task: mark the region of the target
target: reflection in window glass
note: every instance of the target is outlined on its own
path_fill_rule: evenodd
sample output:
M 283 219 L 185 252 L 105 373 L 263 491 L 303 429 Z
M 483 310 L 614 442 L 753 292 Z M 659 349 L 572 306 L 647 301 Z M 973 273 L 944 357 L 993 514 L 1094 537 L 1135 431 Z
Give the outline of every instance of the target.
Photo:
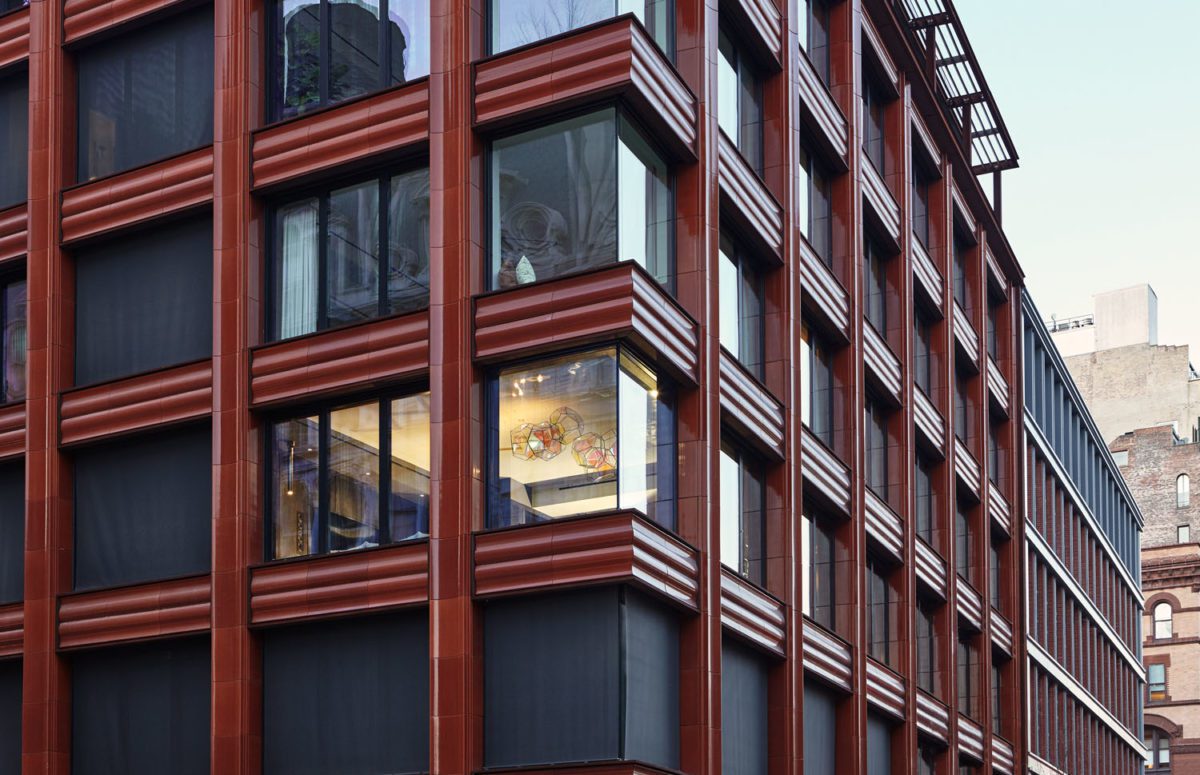
M 866 571 L 868 618 L 868 635 L 869 653 L 872 658 L 885 665 L 891 665 L 893 630 L 891 612 L 892 597 L 890 584 L 887 579 L 887 570 L 881 562 L 874 558 L 868 558 Z
M 21 75 L 0 79 L 0 209 L 26 201 L 28 194 L 28 85 L 27 76 Z
M 765 583 L 765 482 L 762 471 L 740 451 L 729 445 L 722 445 L 720 456 L 720 501 L 721 555 L 722 563 L 744 578 L 761 585 Z
M 821 160 L 805 147 L 801 145 L 800 154 L 800 171 L 801 179 L 799 187 L 800 211 L 800 228 L 810 245 L 827 268 L 832 268 L 832 228 L 830 182 L 829 174 Z
M 365 548 L 428 535 L 429 465 L 429 393 L 424 393 L 390 400 L 374 401 L 273 424 L 271 432 L 271 558 L 281 558 Z M 384 459 L 389 459 L 390 474 L 385 476 L 380 468 Z
M 638 359 L 616 347 L 564 356 L 502 371 L 492 384 L 490 487 L 489 527 L 539 522 L 583 514 L 622 509 L 638 510 L 668 528 L 674 528 L 674 422 L 672 409 L 654 372 Z
M 637 262 L 661 283 L 669 282 L 672 211 L 670 179 L 666 164 L 626 120 L 611 108 L 494 141 L 491 158 L 491 283 L 493 288 L 508 288 L 629 260 Z
M 864 258 L 864 269 L 863 300 L 865 316 L 868 321 L 879 334 L 887 334 L 887 280 L 884 256 L 873 242 L 867 239 L 865 243 Z
M 939 692 L 938 647 L 935 623 L 935 606 L 927 601 L 919 599 L 917 609 L 916 630 L 918 687 L 936 696 Z
M 272 114 L 273 119 L 288 118 L 318 107 L 332 104 L 428 75 L 430 58 L 430 16 L 428 0 L 279 0 L 274 7 L 275 42 Z
M 379 253 L 378 224 L 379 184 L 375 180 L 370 182 L 334 191 L 330 194 L 326 243 L 328 299 L 328 326 L 333 326 L 365 320 L 379 315 Z
M 834 407 L 833 402 L 833 377 L 832 356 L 819 334 L 806 324 L 801 325 L 801 419 L 803 424 L 828 447 L 833 448 Z
M 4 333 L 1 353 L 3 358 L 3 403 L 23 400 L 26 395 L 27 327 L 27 312 L 26 283 L 23 279 L 3 285 L 2 314 Z
M 673 22 L 670 0 L 491 0 L 490 11 L 491 52 L 498 53 L 541 40 L 606 19 L 629 13 L 639 19 L 651 37 L 667 55 L 671 56 L 671 34 Z
M 718 124 L 728 138 L 733 141 L 753 170 L 762 173 L 762 97 L 761 84 L 750 61 L 736 46 L 725 30 L 721 28 L 719 35 L 718 78 Z
M 802 539 L 802 556 L 808 567 L 802 577 L 802 612 L 829 630 L 834 630 L 835 577 L 835 543 L 833 526 L 825 524 L 819 517 L 815 518 L 806 513 L 802 517 L 801 533 Z
M 878 401 L 868 398 L 865 409 L 866 463 L 867 484 L 876 495 L 887 502 L 889 495 L 889 472 L 887 415 L 884 407 Z
M 916 520 L 916 534 L 933 547 L 934 543 L 935 508 L 937 504 L 933 494 L 931 470 L 934 466 L 918 451 L 915 456 L 914 469 L 914 493 Z
M 756 377 L 763 378 L 763 282 L 760 274 L 733 242 L 726 237 L 721 237 L 719 253 L 719 326 L 720 343 Z

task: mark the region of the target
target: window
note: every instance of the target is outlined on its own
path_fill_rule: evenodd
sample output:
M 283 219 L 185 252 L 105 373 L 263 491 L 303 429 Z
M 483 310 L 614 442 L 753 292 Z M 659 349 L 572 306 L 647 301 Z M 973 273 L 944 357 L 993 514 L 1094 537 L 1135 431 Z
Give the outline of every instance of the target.
M 109 442 L 79 450 L 74 457 L 74 589 L 78 591 L 119 586 L 211 572 L 212 515 L 212 430 L 205 424 Z
M 212 143 L 213 123 L 213 13 L 211 8 L 179 15 L 81 50 L 77 58 L 78 108 L 78 180 L 85 181 L 116 173 Z
M 756 267 L 731 239 L 722 235 L 719 253 L 719 326 L 720 343 L 731 354 L 753 375 L 759 379 L 763 378 L 763 352 L 764 340 L 763 311 L 763 279 Z
M 987 440 L 988 464 L 988 474 L 990 482 L 999 488 L 1001 480 L 1001 469 L 1002 463 L 999 446 L 998 437 L 1000 429 L 995 423 L 989 429 Z
M 0 554 L 0 605 L 23 601 L 23 593 L 25 537 L 25 467 L 22 461 L 0 466 Z M 5 771 L 0 765 L 0 773 Z
M 1145 730 L 1144 743 L 1147 750 L 1146 757 L 1146 767 L 1147 771 L 1169 772 L 1170 766 L 1170 740 L 1168 735 L 1157 727 L 1146 726 Z
M 1177 543 L 1190 543 L 1190 525 L 1185 524 L 1177 526 Z
M 933 398 L 933 357 L 932 353 L 933 325 L 920 306 L 914 308 L 914 348 L 913 377 L 915 385 L 922 390 L 927 397 Z
M 801 414 L 802 423 L 828 447 L 833 447 L 833 436 L 834 416 L 832 355 L 817 332 L 806 324 L 801 325 L 801 389 L 802 393 Z
M 723 637 L 721 645 L 721 709 L 722 713 L 721 736 L 722 773 L 729 775 L 750 775 L 769 772 L 768 705 L 770 664 L 755 650 L 743 645 L 732 637 Z
M 803 694 L 803 775 L 835 775 L 839 772 L 836 752 L 839 746 L 839 737 L 844 739 L 845 735 L 839 735 L 837 715 L 838 696 L 818 680 L 805 678 Z
M 718 80 L 718 121 L 720 128 L 736 146 L 752 169 L 761 174 L 763 165 L 762 148 L 762 91 L 757 72 L 744 52 L 737 47 L 726 29 L 722 27 L 719 32 Z
M 1147 665 L 1147 688 L 1150 702 L 1161 701 L 1167 700 L 1166 666 L 1161 663 Z
M 430 447 L 429 392 L 412 395 L 368 402 L 274 422 L 269 429 L 270 465 L 269 507 L 270 521 L 268 560 L 359 549 L 428 536 Z
M 20 775 L 22 768 L 22 664 L 20 660 L 7 660 L 0 663 L 0 728 L 9 731 L 0 737 L 0 772 L 10 775 Z
M 675 429 L 673 404 L 666 387 L 646 364 L 624 348 L 608 347 L 505 368 L 490 383 L 489 528 L 523 524 L 616 509 L 634 509 L 669 529 L 674 529 Z
M 862 95 L 864 124 L 863 131 L 863 151 L 880 175 L 886 174 L 885 163 L 886 156 L 885 145 L 885 124 L 884 117 L 887 97 L 874 79 L 866 70 L 865 62 Z
M 71 656 L 71 753 L 76 772 L 123 773 L 130 775 L 207 775 L 210 771 L 210 727 L 211 687 L 209 638 L 174 639 L 146 645 L 110 647 L 80 652 Z
M 957 573 L 970 583 L 975 584 L 975 556 L 973 526 L 961 497 L 956 499 L 956 508 L 955 553 Z
M 814 251 L 827 268 L 832 268 L 832 246 L 831 181 L 829 172 L 821 160 L 802 144 L 800 150 L 800 170 L 801 180 L 799 186 L 800 208 L 800 229 Z
M 1169 639 L 1173 637 L 1173 610 L 1171 604 L 1165 601 L 1155 604 L 1153 611 L 1154 635 L 1154 639 Z
M 987 319 L 986 323 L 987 327 L 986 337 L 987 351 L 990 358 L 994 361 L 999 361 L 999 319 L 1000 305 L 994 302 L 987 306 Z
M 997 537 L 993 535 L 989 548 L 989 596 L 991 606 L 997 610 L 1002 610 L 1001 580 L 1003 576 L 1001 572 L 1001 555 Z
M 212 222 L 208 217 L 172 224 L 120 238 L 75 253 L 75 385 L 88 385 L 212 357 L 213 259 Z
M 1190 503 L 1190 477 L 1186 474 L 1178 474 L 1176 481 L 1176 500 L 1177 508 L 1181 508 L 1188 507 Z
M 430 67 L 430 19 L 429 0 L 273 0 L 271 21 L 274 52 L 271 61 L 271 120 L 283 119 L 428 75 Z
M 887 419 L 884 407 L 876 400 L 868 396 L 865 409 L 866 455 L 866 475 L 867 484 L 877 496 L 887 502 L 889 494 L 889 460 Z
M 27 328 L 27 285 L 23 278 L 0 285 L 0 321 L 3 325 L 3 338 L 0 342 L 0 359 L 3 365 L 3 404 L 24 400 L 26 396 Z
M 533 0 L 491 0 L 489 9 L 491 53 L 499 53 L 579 28 L 608 18 L 631 13 L 643 24 L 650 36 L 667 55 L 671 57 L 674 20 L 673 5 L 671 0 Z
M 969 308 L 967 254 L 971 247 L 970 242 L 960 234 L 956 227 L 953 237 L 953 294 L 955 302 L 966 312 Z
M 869 557 L 867 562 L 866 575 L 868 618 L 868 630 L 869 656 L 886 665 L 891 665 L 891 645 L 894 637 L 891 612 L 892 594 L 887 578 L 888 572 L 882 561 L 877 558 Z
M 934 532 L 936 521 L 936 500 L 933 493 L 932 478 L 932 471 L 935 465 L 930 461 L 918 450 L 915 454 L 914 465 L 914 503 L 916 535 L 925 541 L 929 546 L 934 546 Z
M 936 626 L 936 603 L 921 599 L 917 603 L 916 636 L 918 687 L 935 696 L 940 695 L 939 647 Z
M 991 677 L 990 706 L 992 730 L 995 735 L 1004 735 L 1004 717 L 1003 713 L 1004 699 L 1004 685 L 1001 665 L 997 663 L 997 657 L 993 653 L 993 662 L 991 666 Z
M 929 744 L 923 741 L 918 743 L 918 748 L 917 775 L 936 775 L 938 755 L 937 750 Z
M 974 414 L 968 386 L 970 376 L 956 363 L 954 402 L 954 429 L 956 438 L 964 444 L 968 444 L 973 437 Z
M 891 775 L 891 743 L 890 739 L 892 722 L 888 717 L 869 710 L 867 717 L 867 775 Z
M 818 517 L 805 513 L 802 517 L 802 554 L 806 568 L 802 578 L 802 612 L 830 631 L 835 630 L 835 534 L 834 527 Z
M 722 443 L 720 455 L 720 510 L 721 554 L 722 563 L 743 577 L 759 585 L 765 584 L 765 481 L 762 469 L 743 453 L 731 445 Z
M 26 74 L 0 79 L 0 209 L 25 202 L 28 195 L 28 82 Z
M 428 698 L 429 694 L 429 633 L 426 613 L 415 612 L 363 617 L 272 629 L 262 633 L 262 771 L 264 775 L 339 775 L 350 772 L 420 772 L 429 770 Z
M 830 13 L 828 0 L 800 0 L 804 7 L 799 17 L 802 28 L 799 32 L 799 40 L 801 47 L 806 53 L 822 83 L 828 86 L 830 78 L 829 17 Z
M 659 283 L 670 283 L 673 210 L 671 178 L 666 163 L 634 127 L 616 109 L 606 109 L 496 140 L 490 156 L 490 287 L 504 289 L 630 260 L 642 265 Z
M 418 169 L 323 192 L 276 207 L 273 220 L 272 259 L 272 339 L 284 339 L 383 316 L 425 309 L 429 303 L 430 190 L 428 169 Z
M 921 245 L 928 250 L 931 246 L 930 196 L 935 176 L 929 173 L 924 163 L 915 158 L 913 162 L 912 183 L 912 214 L 913 234 Z
M 1122 467 L 1128 465 L 1129 457 L 1129 452 L 1127 451 L 1118 451 L 1112 452 L 1113 461 L 1118 467 Z
M 870 238 L 865 238 L 864 265 L 863 303 L 866 320 L 871 324 L 877 333 L 885 334 L 887 330 L 887 287 L 886 266 L 883 255 L 875 244 Z
M 957 653 L 957 708 L 959 712 L 973 719 L 977 719 L 978 715 L 977 703 L 979 690 L 977 673 L 978 667 L 978 654 L 976 648 L 968 639 L 967 635 L 960 632 Z

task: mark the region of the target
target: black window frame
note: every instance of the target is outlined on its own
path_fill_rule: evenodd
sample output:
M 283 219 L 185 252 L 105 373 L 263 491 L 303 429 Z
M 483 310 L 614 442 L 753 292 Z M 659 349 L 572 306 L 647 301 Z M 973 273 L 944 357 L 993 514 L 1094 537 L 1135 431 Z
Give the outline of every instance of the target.
M 978 671 L 979 660 L 977 646 L 972 642 L 974 638 L 970 633 L 959 631 L 956 654 L 957 666 L 957 687 L 956 709 L 960 714 L 977 721 L 979 714 L 977 706 L 980 689 Z
M 956 222 L 952 230 L 952 262 L 953 300 L 965 313 L 970 311 L 971 296 L 969 279 L 968 254 L 974 247 L 974 241 L 963 234 L 961 229 Z
M 835 380 L 834 355 L 820 329 L 802 320 L 802 349 L 807 349 L 807 356 L 801 366 L 802 379 L 807 374 L 807 391 L 800 397 L 807 410 L 808 421 L 803 423 L 810 433 L 827 447 L 833 450 L 835 438 Z M 818 400 L 818 395 L 823 395 L 822 400 Z M 802 411 L 802 420 L 806 413 Z
M 922 247 L 927 251 L 931 249 L 932 223 L 930 208 L 932 189 L 937 177 L 929 172 L 925 162 L 914 152 L 912 163 L 912 233 Z
M 934 373 L 933 328 L 935 323 L 918 303 L 914 307 L 913 330 L 913 382 L 928 398 L 932 399 L 934 390 Z
M 1004 693 L 1003 666 L 998 657 L 997 653 L 993 650 L 990 674 L 990 711 L 993 734 L 1004 736 Z
M 24 286 L 24 304 L 25 316 L 20 325 L 21 329 L 20 336 L 24 343 L 22 371 L 25 375 L 20 390 L 12 390 L 8 377 L 9 369 L 16 364 L 10 363 L 10 356 L 20 348 L 11 347 L 10 332 L 3 330 L 0 339 L 0 401 L 0 406 L 13 405 L 24 402 L 27 396 L 28 328 L 28 281 L 23 267 L 19 270 L 0 274 L 0 329 L 7 329 L 9 325 L 16 325 L 17 317 L 9 321 L 8 296 L 9 289 L 19 284 Z M 12 337 L 19 335 L 13 331 Z
M 931 548 L 935 546 L 935 537 L 938 526 L 938 503 L 933 485 L 934 475 L 931 470 L 937 463 L 918 449 L 914 451 L 914 485 L 913 489 L 914 505 L 914 526 L 916 536 L 926 542 Z
M 974 427 L 976 423 L 975 413 L 968 383 L 973 377 L 956 358 L 954 380 L 954 434 L 956 439 L 964 445 L 969 445 L 974 435 Z
M 961 493 L 956 496 L 955 525 L 955 572 L 968 583 L 975 586 L 977 574 L 976 567 L 976 543 L 975 526 L 972 519 L 972 507 L 965 502 L 964 497 Z

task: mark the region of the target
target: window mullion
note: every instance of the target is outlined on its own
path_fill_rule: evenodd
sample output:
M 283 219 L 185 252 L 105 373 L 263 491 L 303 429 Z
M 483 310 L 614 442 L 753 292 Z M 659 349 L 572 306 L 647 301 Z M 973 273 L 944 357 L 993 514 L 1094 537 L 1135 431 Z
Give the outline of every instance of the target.
M 380 179 L 378 189 L 379 194 L 377 239 L 378 303 L 377 314 L 381 317 L 389 314 L 388 298 L 391 254 L 390 253 L 389 226 L 390 214 L 388 210 L 388 204 L 390 200 L 390 176 L 385 176 Z
M 329 5 L 329 0 L 320 0 L 319 21 L 319 106 L 324 106 L 330 103 L 330 79 L 331 59 L 332 15 Z
M 318 257 L 317 330 L 324 330 L 328 325 L 328 241 L 327 236 L 330 204 L 328 195 L 322 194 L 318 199 L 318 218 L 317 251 Z
M 319 466 L 318 475 L 319 511 L 318 519 L 317 554 L 323 555 L 329 553 L 328 534 L 330 503 L 330 462 L 331 426 L 330 413 L 326 411 L 319 414 L 319 429 L 318 452 Z

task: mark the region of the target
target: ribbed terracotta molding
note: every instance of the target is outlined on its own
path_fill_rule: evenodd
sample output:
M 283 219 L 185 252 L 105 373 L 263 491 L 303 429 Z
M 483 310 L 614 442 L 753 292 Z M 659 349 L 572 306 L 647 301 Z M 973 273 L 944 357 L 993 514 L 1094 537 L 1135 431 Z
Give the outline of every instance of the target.
M 889 669 L 869 658 L 866 667 L 866 685 L 868 702 L 898 720 L 904 720 L 906 699 L 905 685 L 902 678 Z
M 318 333 L 257 348 L 251 355 L 251 392 L 253 405 L 257 406 L 304 397 L 309 398 L 372 385 L 391 383 L 422 374 L 429 367 L 429 316 L 426 311 Z
M 838 333 L 842 341 L 849 341 L 849 300 L 845 289 L 806 241 L 802 237 L 797 243 L 800 256 L 799 266 L 801 278 L 801 302 L 805 310 L 817 315 L 832 329 Z
M 627 582 L 635 584 L 668 601 L 697 609 L 699 584 L 697 551 L 636 514 L 621 512 L 603 516 L 585 517 L 475 534 L 475 595 L 483 597 L 588 584 Z
M 1013 631 L 1012 626 L 1008 619 L 994 609 L 990 609 L 991 637 L 994 645 L 999 647 L 1010 657 L 1013 653 Z
M 28 7 L 0 16 L 0 67 L 6 67 L 27 58 L 29 54 L 30 37 L 29 16 Z
M 919 388 L 912 390 L 914 425 L 928 446 L 934 450 L 940 458 L 945 456 L 945 432 L 943 418 L 924 391 Z
M 882 69 L 882 73 L 890 86 L 893 92 L 897 91 L 899 86 L 899 73 L 875 27 L 866 13 L 859 17 L 861 21 L 862 38 L 865 45 L 869 45 L 876 60 Z
M 722 348 L 720 355 L 720 405 L 726 422 L 742 435 L 743 439 L 777 461 L 783 461 L 785 450 L 785 420 L 783 406 L 767 389 L 749 375 L 738 361 Z
M 868 536 L 872 537 L 893 559 L 899 562 L 904 562 L 903 533 L 903 526 L 898 515 L 881 498 L 868 488 L 865 498 L 865 524 Z
M 63 8 L 64 41 L 69 44 L 87 36 L 101 32 L 139 17 L 154 13 L 174 5 L 181 5 L 180 0 L 65 0 Z
M 113 231 L 166 215 L 206 205 L 212 201 L 213 171 L 213 155 L 211 146 L 126 172 L 65 190 L 62 196 L 62 240 L 67 243 Z
M 27 207 L 23 204 L 0 212 L 0 260 L 6 260 L 24 255 L 27 250 Z
M 212 361 L 207 360 L 64 393 L 61 400 L 60 441 L 65 445 L 119 434 L 156 428 L 165 425 L 205 417 L 212 412 Z
M 608 268 L 475 297 L 475 355 L 482 362 L 494 362 L 618 338 L 627 338 L 643 350 L 643 354 L 693 385 L 698 379 L 698 325 L 634 262 L 623 262 Z
M 22 602 L 0 607 L 0 657 L 19 655 L 23 652 L 24 629 L 24 615 Z
M 754 644 L 782 656 L 786 655 L 786 619 L 782 603 L 762 590 L 723 568 L 721 579 L 721 597 L 720 606 L 722 626 Z
M 781 207 L 755 172 L 751 169 L 734 144 L 724 133 L 719 131 L 718 156 L 718 180 L 722 202 L 722 212 L 741 228 L 742 233 L 753 239 L 758 250 L 766 252 L 768 257 L 778 261 L 782 255 L 783 237 L 783 213 Z
M 942 557 L 922 539 L 918 539 L 915 543 L 915 568 L 918 580 L 922 581 L 930 590 L 934 592 L 942 599 L 946 599 L 947 591 L 946 564 Z
M 629 18 L 619 18 L 566 36 L 490 58 L 475 65 L 475 126 L 499 130 L 531 115 L 557 111 L 619 97 L 648 125 L 655 137 L 668 145 L 668 149 L 679 159 L 695 159 L 697 116 L 696 100 L 675 71 L 639 25 Z
M 803 636 L 804 640 L 803 659 L 805 670 L 819 675 L 829 682 L 847 692 L 851 691 L 851 680 L 853 676 L 850 647 L 843 641 L 806 618 L 803 622 Z
M 981 474 L 979 464 L 963 442 L 955 437 L 954 444 L 954 463 L 955 471 L 958 477 L 976 499 L 980 501 Z
M 960 306 L 955 301 L 953 315 L 953 323 L 954 337 L 956 342 L 973 365 L 978 369 L 979 359 L 979 337 L 967 316 Z
M 983 730 L 977 723 L 959 713 L 958 720 L 958 750 L 977 760 L 982 761 L 984 753 L 983 748 Z
M 25 450 L 26 407 L 24 402 L 19 402 L 0 408 L 0 458 L 8 458 L 23 455 Z
M 300 181 L 309 176 L 354 163 L 364 163 L 378 156 L 395 153 L 428 141 L 429 131 L 429 91 L 427 78 L 371 96 L 287 121 L 260 130 L 254 134 L 252 153 L 253 186 L 259 188 Z
M 920 145 L 933 169 L 941 170 L 942 154 L 934 142 L 927 126 L 919 111 L 910 101 L 909 103 L 910 108 L 906 114 L 911 118 L 914 142 Z
M 798 55 L 799 75 L 798 82 L 801 108 L 806 120 L 805 128 L 812 128 L 811 136 L 819 141 L 826 151 L 838 162 L 837 166 L 843 169 L 847 167 L 848 149 L 848 123 L 844 114 L 804 53 Z
M 1011 536 L 1012 532 L 1010 505 L 1005 497 L 993 483 L 989 483 L 988 512 L 996 526 L 1000 528 L 1006 535 Z
M 897 201 L 872 162 L 864 158 L 861 166 L 864 198 L 875 220 L 893 246 L 898 245 L 900 234 L 900 211 Z
M 916 291 L 922 292 L 927 304 L 933 307 L 940 317 L 943 313 L 943 280 L 927 251 L 915 238 L 908 241 L 912 251 L 914 275 L 917 281 L 914 286 Z
M 992 761 L 993 769 L 999 772 L 1009 774 L 1014 772 L 1015 765 L 1013 748 L 1008 742 L 998 737 L 993 732 L 992 743 Z
M 983 613 L 983 605 L 979 594 L 970 583 L 961 577 L 956 577 L 956 594 L 958 614 L 977 631 L 982 631 Z
M 779 11 L 772 0 L 733 0 L 727 8 L 741 21 L 740 30 L 743 34 L 739 42 L 752 46 L 760 52 L 760 56 L 766 56 L 778 63 L 781 58 L 783 35 L 782 19 Z M 728 10 L 722 6 L 722 14 Z
M 945 705 L 922 690 L 917 691 L 917 726 L 923 732 L 944 743 L 948 741 L 949 735 L 949 712 Z
M 989 392 L 994 400 L 994 405 L 1005 417 L 1009 417 L 1009 400 L 1010 396 L 1008 384 L 999 368 L 989 354 L 986 359 L 987 363 L 987 381 Z
M 849 469 L 805 428 L 802 433 L 802 474 L 805 486 L 814 488 L 824 499 L 844 516 L 848 516 L 850 509 L 850 490 L 851 480 Z
M 863 359 L 868 371 L 868 375 L 887 398 L 893 407 L 901 404 L 901 366 L 898 359 L 878 332 L 869 324 L 864 324 L 863 329 Z
M 422 604 L 428 602 L 428 543 L 421 541 L 395 546 L 261 566 L 253 570 L 250 585 L 250 615 L 252 624 L 273 623 Z
M 210 577 L 204 576 L 64 596 L 59 602 L 59 648 L 70 648 L 206 631 L 210 623 Z

